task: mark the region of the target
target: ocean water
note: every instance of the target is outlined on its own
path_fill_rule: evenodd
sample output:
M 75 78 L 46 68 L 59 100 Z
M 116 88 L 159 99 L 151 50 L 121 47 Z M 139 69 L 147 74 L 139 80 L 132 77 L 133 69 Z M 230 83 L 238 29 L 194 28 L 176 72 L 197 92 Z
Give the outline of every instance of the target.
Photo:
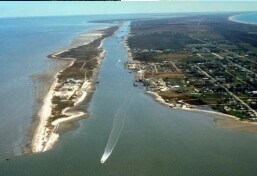
M 244 23 L 257 24 L 257 14 L 256 12 L 254 13 L 246 13 L 238 15 L 233 16 L 233 20 Z
M 69 45 L 75 35 L 79 33 L 95 27 L 100 26 L 100 24 L 94 24 L 88 23 L 83 17 L 75 18 L 68 17 L 64 18 L 53 17 L 49 18 L 16 18 L 0 19 L 0 36 L 1 40 L 0 45 L 0 98 L 1 100 L 0 105 L 1 109 L 0 114 L 0 141 L 0 158 L 11 156 L 14 154 L 20 154 L 23 146 L 26 142 L 29 128 L 33 117 L 33 108 L 35 101 L 36 75 L 42 72 L 45 72 L 58 65 L 58 61 L 47 59 L 47 55 L 60 49 Z
M 149 16 L 141 15 L 137 16 L 133 15 L 120 16 L 108 15 L 103 16 L 99 15 L 95 16 L 77 16 L 55 17 L 42 17 L 20 18 L 0 18 L 0 36 L 1 40 L 0 45 L 0 114 L 0 160 L 4 158 L 10 157 L 21 154 L 23 148 L 27 141 L 31 123 L 34 117 L 35 96 L 37 87 L 37 75 L 43 72 L 48 72 L 51 68 L 55 68 L 61 63 L 57 60 L 47 59 L 47 55 L 69 46 L 72 42 L 73 38 L 80 34 L 95 28 L 107 25 L 103 23 L 93 23 L 89 21 L 98 20 L 119 19 L 134 18 L 145 18 Z
M 173 15 L 154 15 L 148 14 L 146 15 L 106 15 L 84 16 L 47 17 L 15 18 L 0 18 L 0 36 L 1 40 L 0 45 L 0 110 L 0 160 L 21 154 L 25 144 L 26 144 L 35 112 L 36 97 L 39 85 L 38 82 L 38 76 L 42 73 L 48 72 L 52 69 L 58 68 L 60 61 L 46 58 L 49 54 L 70 46 L 74 38 L 80 34 L 98 27 L 106 26 L 108 24 L 91 22 L 97 20 L 123 19 L 144 18 L 154 17 L 155 18 L 160 18 L 164 16 L 175 16 Z
M 23 156 L 15 158 L 9 161 L 0 160 L 0 175 L 3 176 L 71 176 L 80 176 L 84 175 L 91 176 L 97 176 L 101 175 L 106 176 L 130 176 L 134 175 L 147 176 L 156 176 L 154 175 L 168 176 L 172 175 L 177 176 L 191 175 L 192 176 L 207 175 L 214 176 L 218 175 L 227 176 L 255 176 L 257 172 L 256 164 L 257 162 L 257 154 L 255 151 L 257 147 L 257 135 L 253 134 L 235 131 L 215 126 L 212 118 L 206 114 L 188 112 L 172 109 L 161 105 L 154 101 L 150 96 L 146 95 L 143 88 L 133 86 L 134 75 L 124 68 L 123 64 L 127 59 L 127 54 L 122 41 L 127 35 L 129 31 L 129 22 L 125 22 L 114 35 L 104 41 L 103 47 L 106 51 L 106 55 L 100 70 L 99 79 L 100 83 L 97 85 L 96 90 L 89 105 L 89 118 L 78 121 L 79 127 L 74 130 L 69 131 L 62 135 L 59 141 L 53 149 L 44 153 Z M 101 159 L 104 159 L 104 163 L 101 163 Z

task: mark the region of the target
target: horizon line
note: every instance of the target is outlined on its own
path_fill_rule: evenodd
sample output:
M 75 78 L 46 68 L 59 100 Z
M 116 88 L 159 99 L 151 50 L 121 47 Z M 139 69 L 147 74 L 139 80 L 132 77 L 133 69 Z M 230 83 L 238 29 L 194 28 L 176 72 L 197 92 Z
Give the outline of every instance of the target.
M 232 11 L 210 11 L 208 12 L 204 11 L 194 12 L 196 11 L 182 12 L 162 12 L 144 13 L 117 13 L 111 14 L 113 13 L 107 14 L 79 14 L 61 15 L 39 15 L 29 16 L 31 15 L 25 16 L 0 16 L 0 19 L 9 18 L 29 18 L 38 17 L 36 18 L 45 17 L 60 17 L 83 16 L 93 16 L 110 15 L 139 15 L 156 14 L 160 14 L 164 15 L 171 14 L 189 14 L 193 13 L 197 14 L 197 13 L 201 14 L 208 13 L 220 13 L 218 14 L 225 13 L 256 13 L 257 11 L 257 10 L 255 11 L 249 10 L 251 11 L 245 10 L 234 10 L 236 11 L 230 10 Z

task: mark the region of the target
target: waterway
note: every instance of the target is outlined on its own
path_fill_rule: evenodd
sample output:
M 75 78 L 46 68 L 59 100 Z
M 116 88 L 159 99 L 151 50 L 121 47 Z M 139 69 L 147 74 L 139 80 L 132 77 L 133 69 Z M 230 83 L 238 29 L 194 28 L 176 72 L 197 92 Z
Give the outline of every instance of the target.
M 158 15 L 144 14 L 142 15 L 99 15 L 77 16 L 41 17 L 0 18 L 0 36 L 1 40 L 0 45 L 0 107 L 0 160 L 11 157 L 15 155 L 20 155 L 28 142 L 33 131 L 33 122 L 37 119 L 36 115 L 40 104 L 43 100 L 42 93 L 48 91 L 49 87 L 49 79 L 55 72 L 59 71 L 62 64 L 59 60 L 46 58 L 48 55 L 70 47 L 73 43 L 74 39 L 81 35 L 98 28 L 107 26 L 110 24 L 93 22 L 91 21 L 104 20 L 124 19 L 133 18 L 160 18 L 164 15 Z
M 55 147 L 51 150 L 44 153 L 29 155 L 18 157 L 9 161 L 0 161 L 0 175 L 7 176 L 47 176 L 80 176 L 84 175 L 93 176 L 105 175 L 106 176 L 125 176 L 138 175 L 142 176 L 161 175 L 178 175 L 182 176 L 187 175 L 195 176 L 204 175 L 208 175 L 237 176 L 241 175 L 254 176 L 257 172 L 257 152 L 255 151 L 257 147 L 257 134 L 239 132 L 228 129 L 217 127 L 213 121 L 213 117 L 204 114 L 175 110 L 161 105 L 154 101 L 151 97 L 146 94 L 144 89 L 133 86 L 134 75 L 124 68 L 123 64 L 128 58 L 123 41 L 129 31 L 129 22 L 125 22 L 114 35 L 104 41 L 103 47 L 106 51 L 106 55 L 99 74 L 99 83 L 89 105 L 89 118 L 78 121 L 78 128 L 63 134 Z M 104 159 L 104 163 L 101 163 L 101 159 Z

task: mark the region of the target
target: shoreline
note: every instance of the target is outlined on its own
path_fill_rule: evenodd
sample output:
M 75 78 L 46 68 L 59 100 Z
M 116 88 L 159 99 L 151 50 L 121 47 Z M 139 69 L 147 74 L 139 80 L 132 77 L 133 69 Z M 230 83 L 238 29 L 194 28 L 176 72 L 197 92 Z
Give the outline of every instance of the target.
M 69 60 L 67 61 L 74 59 L 72 58 L 63 58 L 58 56 L 70 50 L 75 49 L 82 46 L 85 46 L 90 44 L 96 40 L 103 36 L 103 32 L 102 29 L 106 29 L 110 27 L 103 28 L 103 27 L 101 28 L 97 28 L 91 31 L 89 32 L 91 33 L 81 34 L 83 35 L 83 39 L 81 39 L 80 39 L 78 35 L 74 40 L 73 40 L 71 45 L 69 46 L 71 47 L 67 47 L 59 51 L 48 55 L 49 58 L 54 59 Z M 99 46 L 96 48 L 100 49 L 102 46 L 102 44 L 105 39 L 103 39 Z M 87 42 L 78 41 L 79 40 L 87 40 Z M 85 37 L 88 36 L 88 38 Z M 98 34 L 97 32 L 98 30 Z
M 57 55 L 59 55 L 67 51 L 78 47 L 81 46 L 89 44 L 98 38 L 99 38 L 104 35 L 103 34 L 99 32 L 100 31 L 104 30 L 112 26 L 107 24 L 109 26 L 101 27 L 97 27 L 90 30 L 86 32 L 83 32 L 74 37 L 74 39 L 72 40 L 70 45 L 59 50 L 59 51 L 50 54 L 47 56 L 54 59 L 58 58 Z M 97 30 L 98 32 L 97 34 Z
M 42 150 L 43 150 L 43 143 L 42 139 L 43 139 L 45 135 L 44 133 L 47 132 L 45 127 L 47 123 L 48 118 L 51 114 L 51 104 L 52 106 L 51 100 L 54 89 L 56 87 L 57 81 L 57 76 L 60 71 L 59 70 L 55 76 L 54 75 L 54 80 L 51 86 L 44 99 L 43 100 L 43 104 L 38 113 L 39 121 L 39 122 L 33 136 L 31 144 L 31 148 L 32 152 L 36 152 Z M 64 67 L 62 70 L 65 69 Z
M 159 103 L 175 110 L 187 111 L 191 112 L 200 113 L 205 113 L 214 117 L 214 122 L 217 126 L 234 130 L 248 132 L 253 133 L 257 133 L 257 122 L 251 122 L 246 120 L 244 121 L 239 118 L 235 116 L 230 115 L 216 111 L 197 109 L 197 107 L 193 107 L 190 105 L 192 108 L 187 107 L 187 106 L 178 107 L 177 108 L 175 104 L 165 102 L 165 100 L 159 95 L 155 92 L 147 91 L 145 92 L 154 98 L 153 99 Z
M 165 102 L 165 101 L 160 95 L 159 96 L 156 92 L 146 91 L 147 94 L 153 95 L 154 99 L 158 102 L 164 105 L 173 109 L 180 110 L 195 112 L 206 113 L 214 115 L 219 115 L 228 117 L 233 118 L 236 120 L 241 120 L 235 116 L 230 115 L 226 114 L 216 111 L 197 109 L 199 108 L 194 107 L 191 105 L 187 105 L 180 107 L 176 106 L 176 104 L 169 103 Z M 187 106 L 191 106 L 191 108 L 189 107 Z
M 235 15 L 228 17 L 228 20 L 234 22 L 244 24 L 253 25 L 257 25 L 257 21 L 256 23 L 248 22 L 243 21 L 235 19 L 237 17 L 235 16 L 243 15 L 241 14 L 237 15 Z
M 54 80 L 52 84 L 43 101 L 43 104 L 38 112 L 39 121 L 33 136 L 31 144 L 31 149 L 32 153 L 43 152 L 50 150 L 53 146 L 58 140 L 59 136 L 58 129 L 60 124 L 69 121 L 74 120 L 86 114 L 87 113 L 75 109 L 86 99 L 87 95 L 88 97 L 88 93 L 94 86 L 94 78 L 89 78 L 85 77 L 81 86 L 76 89 L 71 96 L 76 93 L 76 97 L 71 100 L 74 104 L 70 107 L 64 108 L 60 113 L 66 117 L 59 118 L 55 119 L 51 122 L 48 121 L 53 115 L 53 104 L 52 102 L 53 98 L 58 91 L 56 91 L 58 85 L 59 77 L 63 71 L 73 66 L 78 59 L 77 58 L 69 59 L 63 58 L 57 56 L 63 53 L 82 46 L 89 45 L 95 41 L 103 36 L 105 31 L 100 30 L 96 28 L 94 34 L 95 39 L 90 38 L 91 42 L 84 42 L 83 45 L 79 45 L 75 47 L 71 47 L 70 49 L 66 49 L 53 54 L 49 55 L 49 58 L 64 60 L 71 61 L 71 63 L 66 67 L 57 72 L 58 73 L 54 76 Z M 100 60 L 104 59 L 105 52 L 103 49 L 96 58 L 91 58 L 97 60 L 97 65 L 93 70 L 93 74 L 97 73 L 101 63 Z M 99 45 L 96 49 L 100 49 L 104 40 L 107 36 L 101 40 Z M 109 26 L 104 29 L 110 28 Z M 60 92 L 60 97 L 62 94 Z
M 215 118 L 213 120 L 216 125 L 220 127 L 232 129 L 233 130 L 242 131 L 254 133 L 257 133 L 257 122 L 253 122 L 245 120 L 241 120 L 241 119 L 235 116 L 227 114 L 213 110 L 208 110 L 198 109 L 197 106 L 192 105 L 185 103 L 181 107 L 177 107 L 176 104 L 168 103 L 159 95 L 156 92 L 146 91 L 146 94 L 148 94 L 153 97 L 154 100 L 161 104 L 173 109 L 178 110 L 193 112 L 198 113 L 205 113 L 209 115 L 211 115 Z M 125 40 L 124 45 L 125 48 L 128 53 L 128 61 L 133 61 L 133 57 L 129 46 L 127 42 L 127 41 L 129 37 L 130 33 L 129 34 Z M 229 20 L 234 16 L 231 16 Z
M 128 62 L 133 61 L 132 52 L 131 54 L 130 49 L 128 45 L 128 39 L 131 34 L 130 31 L 124 40 L 124 47 L 127 52 L 128 56 Z
M 47 132 L 51 131 L 51 129 L 46 127 L 48 122 L 47 122 L 50 116 L 51 116 L 52 106 L 52 98 L 54 94 L 55 91 L 54 90 L 56 87 L 58 83 L 58 76 L 61 72 L 67 68 L 68 68 L 74 64 L 75 60 L 74 58 L 68 66 L 60 70 L 55 74 L 53 83 L 52 84 L 43 101 L 43 104 L 41 108 L 38 113 L 39 119 L 39 123 L 33 137 L 31 145 L 31 149 L 33 153 L 42 151 L 46 151 L 47 147 L 46 149 L 44 146 L 45 141 L 47 144 L 47 139 L 46 139 L 48 135 Z M 53 133 L 54 130 L 53 130 L 49 138 L 50 138 Z M 58 129 L 57 127 L 56 131 Z

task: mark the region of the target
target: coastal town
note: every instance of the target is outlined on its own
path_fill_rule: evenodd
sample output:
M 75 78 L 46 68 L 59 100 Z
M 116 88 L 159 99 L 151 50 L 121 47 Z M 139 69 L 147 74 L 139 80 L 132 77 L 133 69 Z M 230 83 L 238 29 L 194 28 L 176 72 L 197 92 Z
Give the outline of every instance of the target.
M 257 67 L 256 42 L 257 28 L 250 25 L 241 25 L 229 20 L 225 17 L 209 16 L 208 19 L 198 16 L 189 20 L 182 17 L 183 20 L 176 19 L 162 20 L 156 20 L 132 23 L 132 31 L 128 43 L 130 47 L 133 59 L 125 64 L 127 68 L 132 70 L 136 73 L 135 78 L 135 82 L 140 82 L 145 86 L 147 91 L 157 93 L 172 108 L 180 108 L 182 107 L 194 109 L 213 110 L 230 115 L 235 116 L 243 120 L 257 121 Z M 143 27 L 145 29 L 145 33 L 140 33 Z M 223 25 L 222 29 L 219 27 Z

